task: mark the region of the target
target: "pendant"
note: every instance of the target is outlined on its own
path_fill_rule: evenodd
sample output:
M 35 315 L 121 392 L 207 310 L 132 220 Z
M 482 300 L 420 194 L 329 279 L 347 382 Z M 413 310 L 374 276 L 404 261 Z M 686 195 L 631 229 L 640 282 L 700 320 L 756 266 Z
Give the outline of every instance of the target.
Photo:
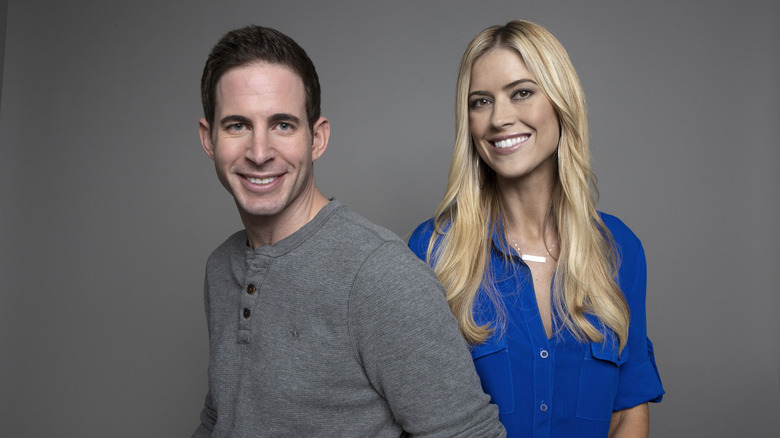
M 530 261 L 535 262 L 546 263 L 546 259 L 548 259 L 544 256 L 539 256 L 527 254 L 521 254 L 521 259 L 525 261 Z

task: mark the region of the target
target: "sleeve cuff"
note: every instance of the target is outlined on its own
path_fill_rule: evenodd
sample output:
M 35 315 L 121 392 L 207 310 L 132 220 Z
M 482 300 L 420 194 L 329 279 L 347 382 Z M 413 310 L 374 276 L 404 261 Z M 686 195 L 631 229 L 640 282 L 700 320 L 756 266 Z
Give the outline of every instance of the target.
M 620 380 L 618 394 L 615 401 L 614 410 L 616 411 L 630 408 L 646 402 L 661 402 L 665 393 L 655 361 L 652 344 L 648 338 L 648 356 L 638 362 L 629 362 L 624 364 L 621 368 L 619 378 Z

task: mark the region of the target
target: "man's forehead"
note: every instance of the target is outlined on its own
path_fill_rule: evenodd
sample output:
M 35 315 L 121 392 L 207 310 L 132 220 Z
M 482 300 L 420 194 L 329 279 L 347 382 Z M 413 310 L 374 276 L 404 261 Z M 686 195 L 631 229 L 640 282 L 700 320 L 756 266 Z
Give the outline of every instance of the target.
M 292 68 L 283 64 L 257 61 L 254 62 L 230 68 L 223 73 L 216 84 L 218 90 L 227 80 L 238 76 L 256 83 L 260 83 L 272 81 L 283 81 L 292 84 L 300 85 L 303 92 L 303 80 Z
M 282 105 L 293 108 L 300 109 L 305 109 L 305 91 L 303 82 L 299 75 L 285 65 L 262 62 L 257 62 L 229 69 L 222 75 L 217 83 L 215 93 L 217 110 L 222 106 L 231 106 L 235 104 Z

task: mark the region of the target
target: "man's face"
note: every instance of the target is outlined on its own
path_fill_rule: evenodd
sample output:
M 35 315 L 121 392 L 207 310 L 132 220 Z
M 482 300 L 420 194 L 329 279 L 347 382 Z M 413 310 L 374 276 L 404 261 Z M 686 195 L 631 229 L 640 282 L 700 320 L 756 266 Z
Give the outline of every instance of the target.
M 296 218 L 296 213 L 302 214 L 315 190 L 313 174 L 313 162 L 320 157 L 326 147 L 329 131 L 327 120 L 321 117 L 310 131 L 307 121 L 304 86 L 300 77 L 285 66 L 265 63 L 256 63 L 232 69 L 226 72 L 217 83 L 214 126 L 209 126 L 205 119 L 200 119 L 200 135 L 205 152 L 214 161 L 219 181 L 233 195 L 243 220 L 285 219 Z

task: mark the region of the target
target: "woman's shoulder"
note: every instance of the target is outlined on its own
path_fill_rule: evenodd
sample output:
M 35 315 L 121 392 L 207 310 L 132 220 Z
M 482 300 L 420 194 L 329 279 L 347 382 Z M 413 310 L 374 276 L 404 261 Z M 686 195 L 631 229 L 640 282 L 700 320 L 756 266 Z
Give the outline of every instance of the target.
M 435 229 L 434 218 L 430 218 L 416 227 L 410 236 L 407 243 L 409 247 L 420 259 L 425 260 L 431 236 L 432 236 Z
M 603 212 L 599 212 L 600 217 L 611 234 L 615 243 L 622 248 L 629 247 L 641 247 L 641 242 L 637 235 L 633 232 L 631 228 L 627 225 L 619 218 L 613 215 Z
M 429 218 L 423 222 L 418 225 L 414 230 L 411 235 L 413 237 L 423 235 L 429 238 L 433 231 L 435 227 L 434 220 L 433 218 Z
M 632 276 L 631 272 L 639 268 L 644 269 L 645 263 L 645 255 L 644 248 L 641 241 L 628 225 L 616 216 L 601 212 L 599 212 L 600 217 L 612 235 L 616 253 L 620 268 L 620 277 Z

